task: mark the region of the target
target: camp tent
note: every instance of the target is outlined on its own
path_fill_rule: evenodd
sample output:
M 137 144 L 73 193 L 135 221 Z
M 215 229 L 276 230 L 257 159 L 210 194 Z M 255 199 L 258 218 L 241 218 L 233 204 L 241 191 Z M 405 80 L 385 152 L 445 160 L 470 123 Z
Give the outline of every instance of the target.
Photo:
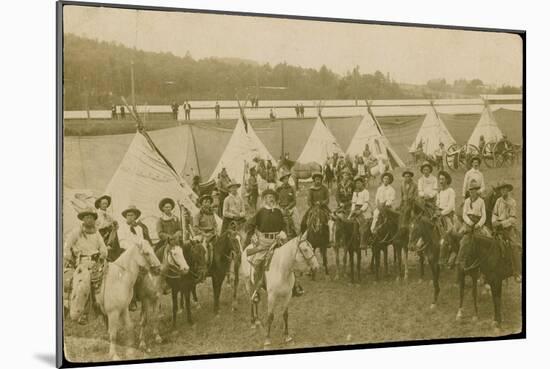
M 468 141 L 468 144 L 478 146 L 480 136 L 484 136 L 485 141 L 486 143 L 493 142 L 497 142 L 501 139 L 503 135 L 493 115 L 489 106 L 486 106 L 482 113 L 479 121 L 471 135 Z
M 422 144 L 423 151 L 428 155 L 433 156 L 435 152 L 438 148 L 440 143 L 444 144 L 445 149 L 456 142 L 448 130 L 439 116 L 433 104 L 428 110 L 423 123 L 418 132 L 414 141 L 410 147 L 409 151 L 414 153 L 420 144 Z
M 314 162 L 323 165 L 326 161 L 330 157 L 335 153 L 340 154 L 344 153 L 338 144 L 334 136 L 327 127 L 319 114 L 308 139 L 299 157 L 298 157 L 297 162 L 305 164 Z
M 172 165 L 158 149 L 146 132 L 137 132 L 134 137 L 125 155 L 104 192 L 112 197 L 112 203 L 111 207 L 114 217 L 119 221 L 123 221 L 121 212 L 130 205 L 134 205 L 142 211 L 141 219 L 148 227 L 153 239 L 157 239 L 156 228 L 156 223 L 160 214 L 158 203 L 162 198 L 169 197 L 182 204 L 194 215 L 199 212 L 195 204 L 196 196 L 188 185 L 180 176 Z M 177 209 L 175 214 L 179 215 Z
M 369 107 L 366 115 L 364 116 L 357 129 L 346 152 L 349 156 L 353 157 L 357 155 L 362 155 L 365 145 L 368 145 L 371 153 L 378 157 L 382 156 L 388 159 L 393 167 L 404 167 L 405 163 L 400 158 L 391 146 L 389 141 L 383 132 L 376 118 Z
M 251 124 L 245 122 L 242 115 L 237 122 L 231 137 L 222 155 L 210 177 L 210 179 L 216 180 L 223 167 L 226 168 L 227 173 L 232 181 L 242 184 L 245 179 L 245 167 L 252 167 L 254 158 L 259 158 L 265 160 L 271 160 L 274 164 L 274 159 L 265 146 L 257 136 Z

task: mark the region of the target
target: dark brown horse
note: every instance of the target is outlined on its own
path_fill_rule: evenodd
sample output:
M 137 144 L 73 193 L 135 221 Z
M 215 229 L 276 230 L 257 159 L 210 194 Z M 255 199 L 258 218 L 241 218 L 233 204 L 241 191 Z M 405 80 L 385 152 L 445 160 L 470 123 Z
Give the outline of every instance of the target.
M 214 242 L 213 247 L 213 252 L 212 263 L 209 270 L 212 281 L 214 300 L 214 314 L 219 315 L 219 304 L 222 285 L 229 271 L 232 264 L 234 277 L 233 282 L 232 305 L 232 310 L 236 310 L 237 302 L 237 293 L 239 281 L 239 269 L 241 257 L 241 248 L 236 229 L 236 224 L 232 223 Z
M 428 260 L 432 274 L 432 278 L 434 290 L 433 299 L 430 308 L 435 309 L 437 302 L 440 291 L 439 280 L 440 269 L 439 262 L 440 244 L 441 236 L 440 232 L 433 222 L 429 218 L 424 215 L 419 215 L 414 217 L 411 223 L 409 249 L 425 256 Z
M 321 253 L 323 261 L 323 265 L 325 270 L 325 274 L 328 275 L 327 249 L 329 245 L 329 228 L 328 224 L 329 220 L 329 211 L 319 205 L 313 205 L 306 213 L 302 219 L 301 224 L 301 233 L 307 232 L 307 240 L 312 246 L 314 250 L 319 249 Z
M 346 262 L 346 255 L 349 256 L 351 282 L 355 284 L 355 275 L 357 275 L 357 281 L 360 282 L 361 256 L 361 235 L 360 224 L 356 218 L 349 219 L 342 213 L 340 213 L 335 216 L 335 249 L 338 254 L 340 248 L 344 248 L 344 269 Z M 337 273 L 339 273 L 339 255 L 337 255 Z M 357 261 L 356 266 L 355 265 L 355 260 Z

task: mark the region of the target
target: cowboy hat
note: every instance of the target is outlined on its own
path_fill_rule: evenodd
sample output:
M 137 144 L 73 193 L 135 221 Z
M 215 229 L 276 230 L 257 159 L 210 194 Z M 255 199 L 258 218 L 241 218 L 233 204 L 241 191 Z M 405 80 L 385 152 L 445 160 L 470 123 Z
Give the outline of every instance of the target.
M 403 177 L 407 174 L 408 174 L 412 177 L 414 177 L 414 175 L 413 171 L 409 168 L 405 168 L 402 174 L 402 178 Z
M 312 177 L 313 181 L 315 178 L 316 177 L 320 177 L 322 180 L 323 176 L 321 172 L 314 172 L 311 177 Z
M 342 169 L 342 174 L 351 174 L 351 169 L 350 171 L 349 166 L 348 168 L 347 166 Z
M 96 221 L 98 217 L 98 216 L 96 212 L 93 208 L 89 207 L 85 208 L 78 213 L 77 216 L 79 220 L 83 220 L 84 217 L 88 215 L 92 215 Z
M 126 218 L 127 213 L 132 212 L 136 215 L 136 219 L 140 217 L 141 213 L 141 211 L 134 205 L 130 205 L 121 213 L 124 218 Z
M 362 176 L 358 175 L 354 178 L 354 182 L 355 182 L 359 181 L 364 182 L 364 178 Z
M 284 171 L 280 174 L 279 179 L 281 181 L 284 179 L 282 178 L 288 177 L 292 174 L 291 173 L 287 171 Z
M 205 194 L 201 196 L 199 200 L 199 203 L 202 205 L 203 202 L 208 199 L 211 201 L 213 201 L 213 197 L 212 196 L 208 194 Z
M 389 172 L 386 172 L 382 174 L 381 179 L 382 181 L 384 177 L 388 177 L 389 179 L 389 184 L 391 184 L 393 182 L 394 178 L 393 174 Z
M 480 163 L 481 165 L 481 158 L 478 156 L 473 156 L 470 160 L 470 166 L 472 166 L 474 160 L 477 160 L 479 165 Z
M 514 186 L 509 183 L 503 182 L 496 186 L 496 190 L 499 191 L 503 188 L 505 187 L 508 188 L 508 191 L 512 191 Z
M 99 209 L 99 206 L 101 202 L 101 200 L 105 199 L 108 200 L 108 208 L 111 204 L 111 200 L 112 200 L 110 196 L 106 195 L 103 195 L 96 199 L 94 204 L 96 209 Z
M 162 211 L 165 204 L 169 203 L 172 207 L 173 210 L 175 206 L 175 203 L 173 199 L 169 198 L 163 198 L 159 203 L 159 209 Z
M 473 180 L 470 181 L 469 185 L 468 190 L 479 190 L 481 188 L 477 181 L 473 179 Z
M 452 179 L 450 175 L 447 171 L 441 170 L 438 174 L 438 176 L 444 176 L 448 185 L 452 183 Z
M 268 188 L 262 192 L 262 198 L 263 198 L 268 195 L 273 195 L 277 200 L 278 196 L 277 192 L 272 189 L 270 189 Z
M 433 167 L 430 162 L 426 161 L 424 161 L 421 166 L 420 169 L 422 172 L 424 168 L 424 167 L 428 167 L 430 168 L 430 172 L 434 171 L 433 170 Z
M 237 188 L 241 187 L 241 184 L 240 183 L 232 182 L 227 186 L 228 189 L 232 187 L 237 187 Z

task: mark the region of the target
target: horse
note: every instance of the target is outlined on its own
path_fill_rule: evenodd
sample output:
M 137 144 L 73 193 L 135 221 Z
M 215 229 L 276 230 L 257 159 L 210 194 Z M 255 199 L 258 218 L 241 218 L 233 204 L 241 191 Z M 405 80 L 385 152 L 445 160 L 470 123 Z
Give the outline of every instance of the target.
M 495 239 L 471 233 L 467 233 L 461 240 L 461 249 L 459 255 L 458 278 L 460 293 L 459 306 L 456 318 L 457 322 L 461 320 L 463 316 L 463 302 L 464 296 L 465 276 L 468 275 L 472 278 L 473 286 L 472 293 L 474 305 L 474 312 L 473 321 L 477 321 L 478 317 L 477 298 L 477 283 L 480 273 L 484 275 L 486 283 L 490 284 L 494 308 L 493 326 L 499 330 L 502 320 L 501 307 L 502 303 L 501 299 L 502 293 L 502 281 L 512 275 L 511 263 L 509 249 L 504 243 L 500 236 Z
M 283 311 L 282 315 L 284 323 L 284 342 L 287 343 L 293 340 L 288 331 L 288 305 L 292 295 L 292 291 L 295 281 L 294 271 L 306 271 L 309 269 L 313 272 L 320 267 L 311 245 L 307 240 L 307 234 L 302 234 L 279 247 L 274 249 L 269 265 L 266 269 L 265 276 L 268 309 L 267 314 L 267 327 L 264 347 L 271 345 L 271 328 L 274 318 L 275 310 Z M 254 246 L 250 244 L 241 255 L 240 273 L 245 281 L 246 290 L 250 296 L 254 289 L 254 271 L 247 259 L 246 249 Z M 259 301 L 251 302 L 251 320 L 253 329 L 261 325 L 258 315 L 258 307 Z
M 160 311 L 159 300 L 165 284 L 165 278 L 170 278 L 170 276 L 177 276 L 185 274 L 189 272 L 189 266 L 184 257 L 182 248 L 176 245 L 168 244 L 155 251 L 162 264 L 161 269 L 161 274 L 157 275 L 150 272 L 139 276 L 137 281 L 135 290 L 137 299 L 141 301 L 140 329 L 139 334 L 139 349 L 150 352 L 146 342 L 146 331 L 148 326 L 151 326 L 152 333 L 157 344 L 162 343 L 162 339 L 159 333 L 158 326 L 158 318 L 154 310 Z
M 121 321 L 125 326 L 128 333 L 128 353 L 130 356 L 133 352 L 132 346 L 133 344 L 133 324 L 131 320 L 128 308 L 133 296 L 134 286 L 137 280 L 141 270 L 152 270 L 156 273 L 160 268 L 160 262 L 156 256 L 151 245 L 147 242 L 139 242 L 125 251 L 116 261 L 107 263 L 104 273 L 101 285 L 95 292 L 95 297 L 101 311 L 106 317 L 106 321 L 108 329 L 110 342 L 109 355 L 112 360 L 118 360 L 116 340 L 120 329 Z
M 218 317 L 219 313 L 219 304 L 222 285 L 225 278 L 232 266 L 234 275 L 233 282 L 232 305 L 232 311 L 236 310 L 237 304 L 237 291 L 239 280 L 239 274 L 241 247 L 240 236 L 235 229 L 235 223 L 232 223 L 228 229 L 221 234 L 214 242 L 213 249 L 212 263 L 209 270 L 212 281 L 214 301 L 214 312 Z
M 328 227 L 329 216 L 328 211 L 323 208 L 319 205 L 313 205 L 303 217 L 301 223 L 301 233 L 305 233 L 307 230 L 307 240 L 312 246 L 314 250 L 320 249 L 323 261 L 323 265 L 325 270 L 325 274 L 328 275 L 327 249 L 329 244 L 329 225 Z
M 344 248 L 344 270 L 346 267 L 347 260 L 346 256 L 349 256 L 351 283 L 355 283 L 355 272 L 357 275 L 357 281 L 360 281 L 361 257 L 361 234 L 360 225 L 357 219 L 348 219 L 341 215 L 337 215 L 335 218 L 335 242 L 336 264 L 336 274 L 338 278 L 340 268 L 339 253 L 340 248 Z M 355 255 L 357 261 L 355 270 Z
M 67 276 L 66 280 L 67 284 L 70 283 L 71 287 L 69 298 L 69 316 L 72 320 L 82 322 L 82 317 L 89 309 L 89 305 L 91 293 L 91 274 L 89 268 L 89 264 L 83 261 L 75 270 L 69 269 L 66 272 Z M 69 271 L 72 271 L 72 275 L 69 275 Z
M 428 260 L 431 270 L 434 290 L 433 299 L 430 308 L 435 309 L 440 291 L 439 280 L 440 268 L 439 264 L 440 242 L 442 236 L 436 226 L 423 214 L 419 214 L 413 218 L 410 228 L 410 236 L 408 249 L 424 255 Z
M 371 238 L 372 250 L 372 260 L 371 264 L 373 267 L 376 281 L 379 281 L 380 265 L 380 254 L 384 252 L 384 266 L 385 276 L 389 275 L 388 260 L 388 246 L 393 244 L 394 250 L 394 255 L 397 255 L 394 242 L 398 234 L 399 225 L 397 215 L 387 209 L 380 210 L 377 222 Z
M 193 325 L 191 313 L 191 295 L 195 290 L 195 285 L 203 281 L 206 275 L 206 251 L 204 247 L 201 243 L 191 240 L 184 243 L 182 249 L 184 258 L 189 266 L 189 271 L 185 274 L 165 274 L 167 284 L 170 287 L 172 300 L 172 327 L 176 328 L 178 305 L 178 293 L 185 299 L 186 316 L 188 324 Z

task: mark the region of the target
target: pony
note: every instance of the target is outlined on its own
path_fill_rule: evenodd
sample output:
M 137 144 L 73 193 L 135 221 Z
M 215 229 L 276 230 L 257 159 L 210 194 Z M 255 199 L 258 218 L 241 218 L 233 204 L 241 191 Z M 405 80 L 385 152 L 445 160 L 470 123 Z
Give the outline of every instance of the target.
M 214 301 L 214 312 L 217 317 L 219 314 L 219 304 L 221 291 L 223 282 L 232 266 L 233 268 L 234 277 L 233 279 L 232 310 L 235 311 L 237 307 L 237 292 L 239 280 L 239 273 L 241 248 L 240 237 L 236 230 L 236 225 L 233 221 L 226 231 L 225 231 L 214 241 L 213 250 L 212 263 L 209 270 L 212 282 Z
M 72 279 L 71 284 L 71 288 L 69 298 L 69 316 L 73 321 L 83 322 L 82 318 L 89 309 L 89 305 L 91 294 L 91 281 L 90 264 L 82 261 L 69 277 Z M 67 279 L 67 283 L 71 280 Z
M 340 248 L 344 248 L 344 270 L 346 267 L 347 260 L 346 256 L 349 256 L 351 283 L 355 283 L 355 274 L 357 274 L 357 281 L 360 282 L 361 256 L 361 234 L 360 225 L 357 219 L 347 219 L 341 214 L 334 216 L 335 220 L 335 237 L 336 269 L 336 274 L 338 277 L 340 268 L 339 253 Z M 357 262 L 355 268 L 355 256 Z
M 320 267 L 311 244 L 307 240 L 307 234 L 302 234 L 279 247 L 274 249 L 269 265 L 266 268 L 265 277 L 267 296 L 267 327 L 264 347 L 271 346 L 271 328 L 276 310 L 282 311 L 282 315 L 284 324 L 284 342 L 287 343 L 294 339 L 289 335 L 288 324 L 288 306 L 292 295 L 292 291 L 295 281 L 294 271 L 306 271 L 309 269 L 313 272 Z M 251 295 L 254 289 L 254 275 L 253 268 L 250 264 L 247 259 L 246 249 L 254 246 L 251 244 L 246 247 L 245 251 L 241 255 L 240 274 L 246 282 L 245 285 L 247 293 Z M 258 315 L 258 307 L 259 301 L 251 302 L 251 320 L 253 329 L 261 325 Z
M 306 233 L 307 237 L 307 241 L 311 244 L 314 250 L 320 249 L 323 261 L 323 265 L 325 270 L 325 274 L 328 275 L 327 249 L 329 245 L 329 228 L 328 224 L 329 220 L 329 216 L 328 211 L 318 205 L 314 205 L 310 209 L 303 217 L 301 223 L 301 233 Z
M 439 260 L 441 234 L 437 227 L 424 214 L 419 214 L 413 218 L 410 228 L 410 236 L 408 249 L 414 251 L 427 257 L 431 270 L 434 290 L 432 302 L 429 309 L 435 309 L 440 291 L 439 280 L 440 271 Z
M 137 280 L 141 270 L 151 270 L 156 273 L 160 270 L 160 262 L 156 256 L 151 245 L 147 242 L 139 242 L 128 249 L 113 262 L 108 262 L 104 273 L 101 285 L 95 292 L 95 297 L 101 311 L 106 318 L 110 344 L 109 355 L 112 360 L 118 360 L 117 347 L 117 338 L 122 322 L 127 330 L 128 334 L 127 340 L 128 344 L 128 356 L 133 353 L 132 344 L 133 346 L 133 324 L 131 320 L 128 308 L 133 296 L 134 286 Z
M 384 271 L 386 276 L 389 275 L 388 262 L 388 246 L 393 245 L 397 235 L 399 226 L 397 216 L 392 212 L 387 209 L 380 210 L 377 222 L 371 238 L 372 250 L 372 260 L 371 264 L 373 268 L 376 280 L 379 281 L 380 267 L 380 254 L 384 252 Z M 396 255 L 395 246 L 394 247 L 394 255 Z

